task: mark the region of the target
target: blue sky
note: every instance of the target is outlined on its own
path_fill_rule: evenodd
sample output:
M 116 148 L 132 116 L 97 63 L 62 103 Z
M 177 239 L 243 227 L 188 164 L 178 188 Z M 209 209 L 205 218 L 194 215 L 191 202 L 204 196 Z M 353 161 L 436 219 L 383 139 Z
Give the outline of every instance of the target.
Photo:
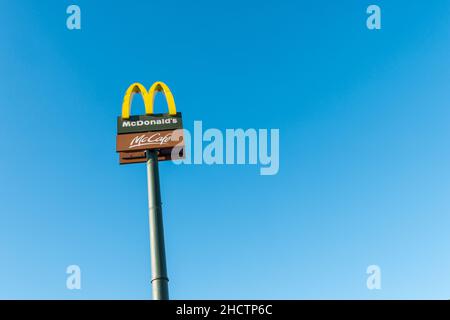
M 2 112 L 0 166 L 0 298 L 45 299 L 147 299 L 151 298 L 146 179 L 145 165 L 119 166 L 115 146 L 116 121 L 126 87 L 137 81 L 149 86 L 158 79 L 169 84 L 187 129 L 192 129 L 194 120 L 202 120 L 204 128 L 280 128 L 280 172 L 274 176 L 261 176 L 257 166 L 160 165 L 170 292 L 172 299 L 391 299 L 450 299 L 450 126 L 450 87 L 450 4 L 447 0 L 341 1 L 133 1 L 73 1 L 0 1 L 0 91 Z M 372 3 L 382 7 L 382 30 L 372 32 L 366 28 L 366 7 Z M 77 263 L 82 269 L 82 290 L 66 290 L 66 266 Z M 82 30 L 66 29 L 66 7 L 73 3 L 81 6 Z M 366 286 L 366 267 L 379 264 L 382 274 L 382 290 L 370 290 Z M 164 101 L 159 97 L 156 108 L 164 112 Z M 138 101 L 132 110 L 138 113 L 142 105 Z

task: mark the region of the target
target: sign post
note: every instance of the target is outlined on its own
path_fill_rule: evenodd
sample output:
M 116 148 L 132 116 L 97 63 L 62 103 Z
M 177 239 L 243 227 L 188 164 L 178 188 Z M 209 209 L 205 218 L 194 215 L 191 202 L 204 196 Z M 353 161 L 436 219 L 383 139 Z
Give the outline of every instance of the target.
M 184 155 L 184 140 L 182 128 L 182 114 L 176 112 L 174 99 L 167 85 L 161 82 L 155 82 L 148 92 L 141 84 L 137 83 L 131 85 L 126 92 L 122 107 L 122 116 L 117 118 L 118 133 L 116 139 L 116 150 L 119 154 L 119 164 L 141 163 L 146 162 L 147 167 L 149 221 L 150 241 L 151 275 L 152 295 L 154 300 L 169 300 L 168 280 L 166 263 L 162 209 L 159 175 L 159 161 L 182 159 Z M 165 95 L 169 110 L 168 114 L 153 114 L 153 107 L 154 97 L 157 92 L 161 92 Z M 130 116 L 131 103 L 135 93 L 141 94 L 144 101 L 146 115 Z
M 149 218 L 150 242 L 151 264 L 151 270 L 152 278 L 151 282 L 152 286 L 152 294 L 154 300 L 169 300 L 168 287 L 168 281 L 165 252 L 164 235 L 161 197 L 160 190 L 159 175 L 158 158 L 157 151 L 153 150 L 146 150 L 147 168 L 148 194 Z

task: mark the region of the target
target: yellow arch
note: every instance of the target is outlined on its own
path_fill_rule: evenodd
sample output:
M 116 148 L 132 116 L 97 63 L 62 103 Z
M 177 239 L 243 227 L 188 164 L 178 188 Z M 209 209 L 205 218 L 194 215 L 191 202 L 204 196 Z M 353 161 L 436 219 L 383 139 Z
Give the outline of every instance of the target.
M 172 94 L 170 90 L 166 84 L 158 81 L 153 84 L 150 88 L 148 92 L 142 84 L 138 83 L 133 83 L 127 90 L 124 97 L 122 107 L 122 118 L 127 120 L 130 116 L 131 108 L 133 98 L 136 93 L 140 93 L 143 97 L 145 108 L 145 113 L 152 116 L 154 108 L 154 98 L 157 92 L 162 92 L 166 99 L 170 116 L 171 115 L 176 115 L 176 107 L 174 99 Z
M 154 100 L 154 98 L 157 92 L 162 92 L 165 96 L 168 107 L 169 113 L 171 115 L 176 115 L 176 107 L 174 99 L 172 94 L 169 88 L 165 83 L 161 82 L 155 82 L 151 87 L 149 90 L 148 96 L 148 100 L 150 108 L 150 113 L 153 114 Z

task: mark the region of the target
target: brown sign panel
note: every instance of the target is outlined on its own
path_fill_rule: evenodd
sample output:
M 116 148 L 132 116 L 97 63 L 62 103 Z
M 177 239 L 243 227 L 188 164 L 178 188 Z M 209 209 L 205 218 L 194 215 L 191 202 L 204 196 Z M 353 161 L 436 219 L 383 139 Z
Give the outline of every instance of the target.
M 116 136 L 116 152 L 129 152 L 142 151 L 152 149 L 170 149 L 183 142 L 183 130 L 168 130 L 166 131 L 148 132 L 142 133 L 120 134 Z
M 140 151 L 136 152 L 120 152 L 120 156 L 119 163 L 121 164 L 144 163 L 147 161 L 145 151 Z M 175 160 L 184 159 L 184 146 L 180 146 L 170 149 L 164 149 L 158 152 L 158 157 L 159 162 L 160 161 Z M 176 151 L 172 154 L 172 151 Z
M 121 152 L 119 153 L 120 157 L 120 164 L 124 163 L 141 163 L 146 162 L 146 156 L 145 151 L 141 151 L 137 152 Z

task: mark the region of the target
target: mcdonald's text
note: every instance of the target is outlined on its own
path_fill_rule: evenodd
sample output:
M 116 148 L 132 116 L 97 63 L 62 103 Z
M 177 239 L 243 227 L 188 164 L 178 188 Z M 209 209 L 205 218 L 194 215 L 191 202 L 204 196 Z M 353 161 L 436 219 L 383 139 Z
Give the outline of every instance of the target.
M 182 129 L 182 120 L 181 113 L 177 113 L 175 116 L 162 114 L 148 115 L 132 116 L 128 119 L 124 119 L 118 116 L 117 129 L 118 134 L 129 133 L 141 132 L 158 131 L 167 130 Z

